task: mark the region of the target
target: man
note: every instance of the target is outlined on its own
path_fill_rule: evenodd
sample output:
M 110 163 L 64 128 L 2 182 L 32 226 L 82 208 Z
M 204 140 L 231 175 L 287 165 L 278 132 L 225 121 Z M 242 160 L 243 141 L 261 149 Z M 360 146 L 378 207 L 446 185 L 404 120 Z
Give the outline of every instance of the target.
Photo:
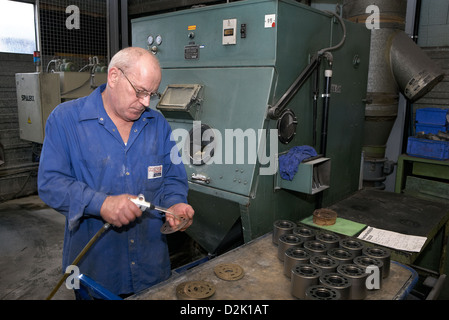
M 97 231 L 107 222 L 113 226 L 88 251 L 78 265 L 81 273 L 90 277 L 110 291 L 118 295 L 127 295 L 135 293 L 170 277 L 170 263 L 166 237 L 159 231 L 165 220 L 161 213 L 154 210 L 144 213 L 129 199 L 143 193 L 146 200 L 190 220 L 183 230 L 191 224 L 195 212 L 187 202 L 187 176 L 182 162 L 176 165 L 171 160 L 172 149 L 177 151 L 174 141 L 170 140 L 171 128 L 161 114 L 148 108 L 151 95 L 158 90 L 161 79 L 161 71 L 157 60 L 152 53 L 140 48 L 126 48 L 117 53 L 109 63 L 107 84 L 101 86 L 88 96 L 60 104 L 51 114 L 46 123 L 46 133 L 41 155 L 38 177 L 39 195 L 44 202 L 66 216 L 66 222 L 63 252 L 63 271 L 71 263 Z M 176 222 L 167 216 L 167 220 L 175 227 Z

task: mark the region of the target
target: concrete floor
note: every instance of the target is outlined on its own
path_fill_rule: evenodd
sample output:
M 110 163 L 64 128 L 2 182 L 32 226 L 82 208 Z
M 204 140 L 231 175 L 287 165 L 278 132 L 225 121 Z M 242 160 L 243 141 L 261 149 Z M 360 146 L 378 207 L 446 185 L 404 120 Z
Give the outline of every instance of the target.
M 0 203 L 0 300 L 44 300 L 53 290 L 62 276 L 62 254 L 65 220 L 64 216 L 46 205 L 37 195 L 30 196 Z M 177 232 L 168 236 L 171 263 L 173 268 L 181 267 L 206 255 L 184 232 Z M 63 284 L 51 300 L 75 300 L 73 290 L 69 289 Z
M 46 298 L 57 284 L 62 274 L 62 251 L 64 231 L 65 217 L 47 206 L 36 195 L 0 203 L 0 300 L 42 300 Z M 62 285 L 52 300 L 74 300 L 74 292 Z

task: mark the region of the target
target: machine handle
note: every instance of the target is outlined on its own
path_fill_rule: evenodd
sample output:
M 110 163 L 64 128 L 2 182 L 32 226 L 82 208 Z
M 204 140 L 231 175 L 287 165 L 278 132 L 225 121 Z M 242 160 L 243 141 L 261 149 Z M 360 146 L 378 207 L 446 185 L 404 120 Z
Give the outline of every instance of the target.
M 198 174 L 192 173 L 192 177 L 191 175 L 192 180 L 193 180 L 201 182 L 205 182 L 207 184 L 211 183 L 210 182 L 210 178 L 205 176 L 205 175 Z

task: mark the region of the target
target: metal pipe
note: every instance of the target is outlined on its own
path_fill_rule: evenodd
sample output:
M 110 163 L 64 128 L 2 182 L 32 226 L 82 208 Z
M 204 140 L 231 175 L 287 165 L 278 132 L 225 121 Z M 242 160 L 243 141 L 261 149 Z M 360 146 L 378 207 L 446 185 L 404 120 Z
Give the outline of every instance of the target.
M 326 156 L 327 142 L 328 123 L 329 113 L 330 97 L 330 93 L 332 73 L 332 69 L 326 69 L 324 77 L 324 92 L 322 96 L 323 100 L 323 110 L 322 129 L 320 149 L 320 153 Z
M 71 265 L 76 266 L 79 262 L 84 256 L 91 247 L 99 238 L 104 232 L 108 230 L 111 225 L 109 223 L 105 223 L 102 227 L 90 240 L 74 260 Z M 65 272 L 58 282 L 54 289 L 52 291 L 46 299 L 47 300 L 51 300 L 54 295 L 70 274 L 70 273 Z

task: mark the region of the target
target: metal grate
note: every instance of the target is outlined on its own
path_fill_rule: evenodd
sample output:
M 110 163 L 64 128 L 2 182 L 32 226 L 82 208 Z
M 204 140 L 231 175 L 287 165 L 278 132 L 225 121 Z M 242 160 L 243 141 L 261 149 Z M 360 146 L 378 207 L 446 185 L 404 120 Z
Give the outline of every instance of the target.
M 98 62 L 103 65 L 107 65 L 108 40 L 107 29 L 107 9 L 106 0 L 92 0 L 88 1 L 74 0 L 44 0 L 39 2 L 40 44 L 41 58 L 43 71 L 75 71 L 86 70 L 88 65 Z

